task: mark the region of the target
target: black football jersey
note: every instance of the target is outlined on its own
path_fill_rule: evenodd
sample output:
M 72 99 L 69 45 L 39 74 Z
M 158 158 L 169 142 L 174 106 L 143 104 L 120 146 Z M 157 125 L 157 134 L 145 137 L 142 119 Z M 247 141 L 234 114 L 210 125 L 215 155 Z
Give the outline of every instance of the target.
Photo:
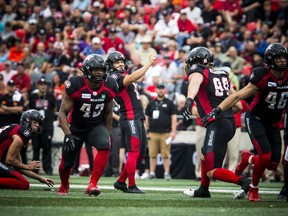
M 259 90 L 258 90 L 253 99 L 250 105 L 251 113 L 256 116 L 260 118 L 266 122 L 274 124 L 274 123 L 278 123 L 281 119 L 282 114 L 287 102 L 288 96 L 288 71 L 284 72 L 285 74 L 284 79 L 280 80 L 275 79 L 268 68 L 264 67 L 258 67 L 253 69 L 250 77 L 250 81 L 253 85 L 257 86 Z
M 106 104 L 115 97 L 118 91 L 118 86 L 114 79 L 108 77 L 105 81 L 103 80 L 99 89 L 95 90 L 91 89 L 88 84 L 86 78 L 81 76 L 77 76 L 75 77 L 71 77 L 66 84 L 66 94 L 71 97 L 74 101 L 74 105 L 72 109 L 69 114 L 68 121 L 70 124 L 70 128 L 73 133 L 77 133 L 86 132 L 90 130 L 95 127 L 95 126 L 104 122 L 105 108 Z
M 110 77 L 114 78 L 117 82 L 119 87 L 119 91 L 117 96 L 115 98 L 116 103 L 120 106 L 120 120 L 146 119 L 145 118 L 145 117 L 142 104 L 140 95 L 135 85 L 134 84 L 127 86 L 127 87 L 123 85 L 123 81 L 127 72 L 123 74 L 122 74 L 118 72 L 113 72 Z
M 203 65 L 197 64 L 193 64 L 187 72 L 188 77 L 192 73 L 199 73 L 203 75 L 203 81 L 199 89 L 198 93 L 194 99 L 197 105 L 197 107 L 200 117 L 202 118 L 209 113 L 220 104 L 223 100 L 229 96 L 230 90 L 230 82 L 228 73 L 225 71 L 217 69 L 209 69 Z M 218 118 L 234 118 L 233 114 L 232 109 L 228 109 L 220 114 Z
M 17 124 L 12 124 L 10 125 L 5 126 L 1 128 L 0 129 L 0 161 L 4 162 L 6 154 L 9 148 L 13 141 L 12 137 L 14 136 L 12 135 L 17 135 L 20 137 L 24 144 L 24 146 L 27 145 L 28 141 L 30 140 L 32 136 L 31 132 L 24 127 Z

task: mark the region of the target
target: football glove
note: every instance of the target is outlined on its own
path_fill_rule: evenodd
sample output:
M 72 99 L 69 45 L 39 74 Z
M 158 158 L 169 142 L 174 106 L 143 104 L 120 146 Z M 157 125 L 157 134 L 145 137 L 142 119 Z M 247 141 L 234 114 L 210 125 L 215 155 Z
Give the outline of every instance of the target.
M 75 148 L 75 140 L 79 140 L 80 139 L 75 136 L 71 134 L 67 134 L 66 136 L 65 134 L 64 141 L 63 150 L 66 151 L 73 151 Z
M 215 107 L 217 108 L 214 108 L 211 112 L 204 116 L 201 120 L 204 124 L 205 125 L 207 125 L 210 118 L 211 119 L 216 119 L 217 117 L 222 111 L 220 107 Z
M 185 102 L 183 114 L 183 116 L 187 121 L 192 118 L 192 111 L 193 99 L 189 98 L 187 98 Z

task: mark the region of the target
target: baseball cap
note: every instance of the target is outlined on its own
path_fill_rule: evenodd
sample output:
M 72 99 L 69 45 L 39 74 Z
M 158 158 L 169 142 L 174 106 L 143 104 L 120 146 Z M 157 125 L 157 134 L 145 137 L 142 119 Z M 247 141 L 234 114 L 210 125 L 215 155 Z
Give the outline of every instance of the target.
M 95 44 L 100 44 L 101 42 L 100 38 L 99 37 L 95 37 L 92 39 L 92 43 Z
M 96 1 L 93 3 L 93 7 L 100 7 L 101 3 L 100 5 L 100 2 Z
M 117 33 L 117 29 L 114 27 L 113 27 L 110 29 L 110 33 Z
M 10 80 L 7 82 L 7 86 L 15 86 L 15 84 L 14 80 Z
M 167 10 L 163 10 L 162 13 L 163 17 L 164 16 L 170 15 L 169 11 Z
M 72 48 L 72 50 L 79 50 L 79 46 L 78 45 L 74 45 Z
M 160 82 L 158 84 L 157 82 L 156 88 L 165 88 L 165 87 L 164 83 Z
M 7 60 L 5 63 L 5 65 L 11 65 L 11 61 Z
M 45 35 L 46 33 L 45 29 L 40 29 L 39 31 L 39 35 Z
M 39 79 L 37 83 L 40 84 L 47 84 L 47 82 L 45 78 L 43 77 Z
M 34 25 L 32 24 L 37 24 L 37 20 L 35 18 L 31 18 L 28 22 L 29 24 Z

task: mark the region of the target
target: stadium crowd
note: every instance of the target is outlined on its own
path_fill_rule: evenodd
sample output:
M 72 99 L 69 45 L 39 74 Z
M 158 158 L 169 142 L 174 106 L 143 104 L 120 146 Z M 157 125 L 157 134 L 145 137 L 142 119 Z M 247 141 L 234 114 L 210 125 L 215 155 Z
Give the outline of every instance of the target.
M 262 65 L 264 52 L 268 45 L 272 43 L 280 43 L 288 48 L 288 2 L 284 0 L 232 0 L 115 0 L 8 0 L 0 0 L 0 95 L 1 99 L 0 116 L 1 123 L 5 115 L 12 114 L 2 101 L 2 97 L 9 92 L 9 86 L 15 86 L 17 94 L 21 93 L 22 101 L 15 105 L 23 107 L 16 112 L 20 121 L 21 112 L 30 108 L 29 99 L 31 95 L 37 93 L 42 84 L 48 85 L 48 91 L 53 93 L 56 101 L 55 110 L 58 111 L 65 91 L 65 83 L 69 77 L 81 75 L 80 68 L 85 57 L 91 54 L 98 54 L 104 57 L 111 51 L 118 51 L 124 54 L 128 62 L 129 73 L 132 73 L 147 63 L 151 54 L 157 54 L 158 58 L 147 71 L 143 79 L 137 83 L 138 91 L 149 99 L 157 97 L 156 86 L 160 80 L 164 84 L 169 98 L 177 104 L 179 110 L 183 109 L 184 104 L 180 103 L 182 96 L 187 94 L 188 81 L 184 69 L 184 64 L 188 53 L 195 47 L 204 46 L 210 49 L 214 56 L 214 66 L 219 67 L 225 67 L 230 73 L 230 78 L 237 91 L 244 86 L 253 68 Z M 191 129 L 191 123 L 178 118 L 177 130 L 184 130 Z M 51 174 L 51 170 L 47 170 L 47 174 Z

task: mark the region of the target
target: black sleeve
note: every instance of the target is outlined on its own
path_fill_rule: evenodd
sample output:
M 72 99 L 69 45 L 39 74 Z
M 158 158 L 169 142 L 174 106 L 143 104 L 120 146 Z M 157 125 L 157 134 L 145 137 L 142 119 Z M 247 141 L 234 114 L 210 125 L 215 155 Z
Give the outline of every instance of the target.
M 186 72 L 187 76 L 189 76 L 191 74 L 196 72 L 199 73 L 203 74 L 205 69 L 207 68 L 203 65 L 199 64 L 193 64 Z
M 118 88 L 119 90 L 118 84 L 115 79 L 114 79 L 111 77 L 107 77 L 106 84 L 106 86 L 112 90 L 115 94 L 118 94 Z
M 81 77 L 77 77 L 77 76 L 75 77 L 71 77 L 66 84 L 65 87 L 66 94 L 71 97 L 72 97 L 73 94 L 79 89 L 79 85 L 80 81 L 79 79 L 83 78 Z
M 123 85 L 123 81 L 125 77 L 121 75 L 123 74 L 120 73 L 114 72 L 109 76 L 112 77 L 115 81 L 116 79 L 116 81 L 118 85 L 119 89 L 123 89 L 125 86 Z
M 256 67 L 258 68 L 254 68 L 251 73 L 249 80 L 249 82 L 250 82 L 255 85 L 257 86 L 257 85 L 263 78 L 268 72 L 268 70 L 264 67 Z

